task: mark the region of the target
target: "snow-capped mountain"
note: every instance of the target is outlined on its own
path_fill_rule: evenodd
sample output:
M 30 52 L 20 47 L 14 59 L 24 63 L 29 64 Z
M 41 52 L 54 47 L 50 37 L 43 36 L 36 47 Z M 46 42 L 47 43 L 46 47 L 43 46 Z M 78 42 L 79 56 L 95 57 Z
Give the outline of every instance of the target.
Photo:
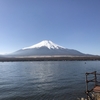
M 41 42 L 36 44 L 29 47 L 26 47 L 19 50 L 13 53 L 12 54 L 12 55 L 17 56 L 48 56 L 46 55 L 51 56 L 57 55 L 61 56 L 59 55 L 70 56 L 82 56 L 86 55 L 76 50 L 70 49 L 65 48 L 52 42 L 52 41 L 45 40 Z
M 65 48 L 54 43 L 51 41 L 45 40 L 32 46 L 23 48 L 23 50 L 28 49 L 39 48 L 43 47 L 47 47 L 49 49 L 62 49 L 60 48 L 64 49 L 65 49 Z

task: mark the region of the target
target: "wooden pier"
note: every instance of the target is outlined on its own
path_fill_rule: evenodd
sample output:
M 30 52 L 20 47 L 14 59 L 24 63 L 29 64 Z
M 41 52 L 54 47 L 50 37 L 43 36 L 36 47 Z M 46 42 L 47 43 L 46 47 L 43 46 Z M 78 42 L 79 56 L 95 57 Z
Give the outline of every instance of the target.
M 100 74 L 98 74 L 95 70 L 94 72 L 88 73 L 86 73 L 86 92 L 85 92 L 87 96 L 87 99 L 86 100 L 100 100 L 100 81 L 97 80 L 100 79 Z M 81 100 L 85 100 L 84 98 L 81 98 Z M 97 78 L 97 76 L 98 76 L 98 77 Z

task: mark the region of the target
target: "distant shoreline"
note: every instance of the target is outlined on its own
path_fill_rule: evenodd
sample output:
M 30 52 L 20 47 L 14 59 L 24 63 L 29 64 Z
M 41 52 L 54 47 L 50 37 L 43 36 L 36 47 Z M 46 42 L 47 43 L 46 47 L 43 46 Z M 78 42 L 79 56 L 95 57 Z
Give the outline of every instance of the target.
M 14 62 L 21 61 L 91 61 L 100 60 L 100 56 L 90 56 L 88 57 L 2 57 L 0 58 L 0 62 L 11 62 L 16 61 Z

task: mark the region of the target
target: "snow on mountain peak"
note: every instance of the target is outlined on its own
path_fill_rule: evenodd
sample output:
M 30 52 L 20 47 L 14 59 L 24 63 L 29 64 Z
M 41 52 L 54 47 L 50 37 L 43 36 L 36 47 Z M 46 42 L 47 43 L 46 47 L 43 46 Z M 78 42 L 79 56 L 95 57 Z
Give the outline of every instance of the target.
M 27 49 L 31 49 L 35 48 L 46 47 L 50 49 L 57 49 L 61 48 L 65 49 L 65 48 L 56 44 L 51 41 L 47 40 L 45 40 L 41 42 L 36 44 L 29 47 L 22 48 L 24 49 L 22 50 Z

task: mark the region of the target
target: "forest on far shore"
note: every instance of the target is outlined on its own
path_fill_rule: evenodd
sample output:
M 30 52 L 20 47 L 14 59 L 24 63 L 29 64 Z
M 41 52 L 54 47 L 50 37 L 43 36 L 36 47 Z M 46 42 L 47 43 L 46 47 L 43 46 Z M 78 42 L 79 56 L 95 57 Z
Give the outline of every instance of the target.
M 89 57 L 1 57 L 0 60 L 2 62 L 15 61 L 89 61 L 87 60 L 91 61 L 96 60 L 100 60 L 100 56 L 91 56 Z

